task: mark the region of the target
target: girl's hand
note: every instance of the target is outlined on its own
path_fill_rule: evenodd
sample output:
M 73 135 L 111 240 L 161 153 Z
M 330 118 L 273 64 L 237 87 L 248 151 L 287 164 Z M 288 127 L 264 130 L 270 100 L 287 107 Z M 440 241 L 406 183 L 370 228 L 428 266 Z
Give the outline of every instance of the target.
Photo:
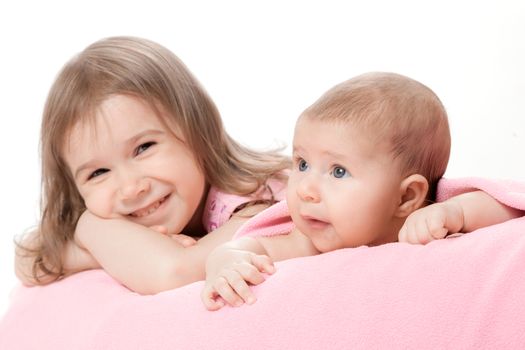
M 414 244 L 425 244 L 433 240 L 445 238 L 449 234 L 453 234 L 459 232 L 462 228 L 464 224 L 464 215 L 462 206 L 457 202 L 453 200 L 448 200 L 444 202 L 437 203 L 418 209 L 408 216 L 403 226 L 399 232 L 398 238 L 399 242 L 406 242 Z
M 240 306 L 244 303 L 252 304 L 257 301 L 248 284 L 257 285 L 261 283 L 265 280 L 263 273 L 273 274 L 275 270 L 272 262 L 268 256 L 264 255 L 258 255 L 252 252 L 235 249 L 223 249 L 219 246 L 208 258 L 206 265 L 206 282 L 203 290 L 201 294 L 201 298 L 206 308 L 212 312 L 221 308 L 225 305 L 224 301 L 233 306 Z
M 176 241 L 184 247 L 187 247 L 195 245 L 197 241 L 193 238 L 193 237 L 182 234 L 178 234 L 170 235 L 170 237 Z M 156 226 L 152 226 L 149 228 L 165 235 L 168 235 L 168 231 L 166 227 L 161 225 L 154 225 Z

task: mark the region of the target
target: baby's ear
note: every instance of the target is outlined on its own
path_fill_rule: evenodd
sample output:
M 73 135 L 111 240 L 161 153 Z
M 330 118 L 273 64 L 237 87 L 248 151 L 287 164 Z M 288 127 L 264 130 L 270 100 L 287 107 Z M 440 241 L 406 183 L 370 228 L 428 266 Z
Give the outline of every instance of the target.
M 403 180 L 400 185 L 400 198 L 399 205 L 395 213 L 396 217 L 400 217 L 404 218 L 411 214 L 414 211 L 418 209 L 423 205 L 427 195 L 429 187 L 428 182 L 425 177 L 419 174 L 413 174 Z

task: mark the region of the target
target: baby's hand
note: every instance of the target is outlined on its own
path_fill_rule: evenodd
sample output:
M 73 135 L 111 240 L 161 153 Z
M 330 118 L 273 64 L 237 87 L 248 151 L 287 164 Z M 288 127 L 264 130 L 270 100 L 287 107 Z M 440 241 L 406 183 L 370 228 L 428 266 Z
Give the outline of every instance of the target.
M 444 238 L 448 234 L 458 233 L 462 228 L 464 220 L 463 215 L 463 210 L 460 204 L 451 199 L 444 202 L 432 204 L 426 207 L 420 208 L 409 215 L 399 233 L 398 238 L 399 242 L 406 242 L 414 244 L 425 244 L 433 240 Z
M 203 290 L 201 294 L 201 298 L 206 308 L 212 312 L 221 308 L 225 305 L 224 301 L 233 306 L 240 306 L 245 302 L 252 305 L 256 300 L 248 284 L 256 285 L 262 283 L 265 279 L 262 272 L 273 274 L 275 270 L 273 263 L 269 257 L 265 255 L 260 255 L 247 251 L 235 249 L 226 249 L 219 247 L 216 251 L 212 252 L 208 258 L 206 265 L 206 282 Z
M 171 239 L 172 238 L 184 247 L 194 246 L 193 245 L 197 242 L 193 237 L 182 234 L 178 234 L 170 235 Z M 159 225 L 154 225 L 156 226 L 152 226 L 149 228 L 165 235 L 168 235 L 168 230 L 165 226 Z

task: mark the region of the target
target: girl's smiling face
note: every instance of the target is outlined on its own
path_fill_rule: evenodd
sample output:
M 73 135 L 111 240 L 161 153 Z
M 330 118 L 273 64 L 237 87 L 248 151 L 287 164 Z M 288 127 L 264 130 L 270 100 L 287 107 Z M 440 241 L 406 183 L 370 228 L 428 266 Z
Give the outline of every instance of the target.
M 185 233 L 192 234 L 202 230 L 201 220 L 206 186 L 205 176 L 193 154 L 180 133 L 176 136 L 159 118 L 169 118 L 164 115 L 158 116 L 154 110 L 140 98 L 126 95 L 114 95 L 105 100 L 97 111 L 94 123 L 84 122 L 75 126 L 70 133 L 64 151 L 64 156 L 79 191 L 89 211 L 102 218 L 123 218 L 148 227 L 156 225 L 165 226 L 170 234 L 179 233 L 186 229 Z M 160 108 L 160 114 L 166 113 Z

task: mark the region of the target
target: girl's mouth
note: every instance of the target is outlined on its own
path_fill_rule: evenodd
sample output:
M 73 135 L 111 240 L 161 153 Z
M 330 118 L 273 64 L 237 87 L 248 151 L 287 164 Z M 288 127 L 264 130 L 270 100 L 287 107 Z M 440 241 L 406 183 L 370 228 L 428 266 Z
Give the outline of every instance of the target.
M 170 195 L 168 195 L 156 201 L 145 207 L 135 211 L 127 215 L 137 218 L 141 218 L 149 215 L 153 213 L 167 200 Z

